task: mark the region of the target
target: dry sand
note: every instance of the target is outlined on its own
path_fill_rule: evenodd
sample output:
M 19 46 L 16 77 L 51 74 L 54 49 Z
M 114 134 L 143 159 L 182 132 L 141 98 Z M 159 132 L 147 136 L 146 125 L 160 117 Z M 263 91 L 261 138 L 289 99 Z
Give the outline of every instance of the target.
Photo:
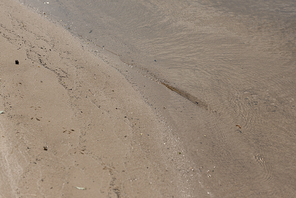
M 0 59 L 1 96 L 0 110 L 5 112 L 0 115 L 0 197 L 6 198 L 13 197 L 153 197 L 181 197 L 190 194 L 190 184 L 182 182 L 187 179 L 177 168 L 182 166 L 187 160 L 181 155 L 176 154 L 182 150 L 177 140 L 170 136 L 170 129 L 151 109 L 120 73 L 87 51 L 83 45 L 72 37 L 66 30 L 34 13 L 27 10 L 24 6 L 9 0 L 2 0 L 0 4 L 0 44 L 1 48 Z M 170 144 L 170 161 L 166 156 Z M 163 141 L 164 137 L 167 141 L 165 147 Z M 15 64 L 15 60 L 19 60 L 19 64 Z M 186 168 L 190 169 L 190 162 Z
M 171 2 L 151 0 L 147 1 L 91 1 L 85 2 L 73 0 L 44 2 L 30 0 L 20 1 L 35 9 L 39 15 L 11 0 L 3 0 L 0 4 L 0 69 L 1 86 L 0 109 L 1 136 L 0 183 L 0 197 L 205 197 L 293 197 L 295 193 L 296 172 L 295 103 L 296 50 L 293 6 L 281 1 L 280 7 L 275 0 L 268 4 L 264 1 L 255 1 L 234 5 L 233 12 L 218 6 L 206 6 L 207 2 L 221 3 L 232 8 L 231 1 L 177 1 Z M 278 7 L 284 13 L 278 14 L 273 10 Z M 73 37 L 68 30 L 79 38 Z

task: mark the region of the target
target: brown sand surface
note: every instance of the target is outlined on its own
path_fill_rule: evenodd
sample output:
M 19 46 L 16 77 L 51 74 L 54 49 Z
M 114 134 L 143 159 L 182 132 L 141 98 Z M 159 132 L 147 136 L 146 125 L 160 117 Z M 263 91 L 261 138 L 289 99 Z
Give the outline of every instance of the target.
M 150 104 L 158 113 L 164 117 L 174 136 L 178 138 L 183 148 L 182 153 L 190 162 L 177 170 L 188 176 L 186 180 L 192 187 L 190 197 L 294 197 L 296 190 L 296 157 L 296 140 L 295 135 L 296 121 L 295 102 L 296 94 L 295 89 L 296 85 L 295 54 L 296 50 L 294 4 L 291 0 L 275 1 L 211 0 L 177 0 L 173 1 L 143 0 L 108 1 L 100 0 L 85 3 L 77 0 L 51 1 L 49 5 L 30 0 L 25 0 L 36 6 L 41 14 L 45 12 L 48 16 L 59 20 L 68 30 L 89 42 L 94 44 L 94 51 L 108 63 L 112 63 L 133 85 L 145 98 L 146 102 Z M 111 58 L 103 58 L 108 50 Z M 153 85 L 150 79 L 156 80 Z M 121 61 L 115 61 L 116 56 Z
M 256 1 L 207 0 L 193 1 L 186 0 L 164 1 L 155 0 L 95 1 L 64 0 L 50 1 L 19 0 L 24 4 L 32 7 L 39 15 L 34 14 L 12 1 L 5 0 L 0 2 L 1 16 L 0 26 L 1 110 L 5 113 L 0 115 L 1 133 L 0 196 L 5 197 L 245 197 L 294 197 L 296 190 L 296 143 L 295 132 L 296 64 L 295 21 L 295 3 L 289 0 L 267 2 L 262 0 Z M 65 29 L 43 19 L 48 18 L 63 25 Z M 68 30 L 77 36 L 82 42 L 70 35 Z M 21 62 L 18 66 L 13 62 L 17 59 Z
M 176 170 L 186 162 L 186 158 L 176 153 L 182 151 L 177 139 L 170 135 L 170 129 L 157 116 L 121 74 L 101 60 L 91 54 L 64 29 L 46 20 L 14 1 L 2 0 L 0 4 L 0 44 L 1 48 L 0 57 L 0 81 L 1 87 L 0 110 L 5 112 L 0 115 L 0 197 L 6 198 L 13 197 L 146 197 L 182 197 L 189 193 L 190 189 L 183 172 Z M 190 172 L 190 161 L 186 167 Z M 15 60 L 19 60 L 19 64 L 15 64 Z M 167 151 L 170 146 L 170 152 L 172 157 Z

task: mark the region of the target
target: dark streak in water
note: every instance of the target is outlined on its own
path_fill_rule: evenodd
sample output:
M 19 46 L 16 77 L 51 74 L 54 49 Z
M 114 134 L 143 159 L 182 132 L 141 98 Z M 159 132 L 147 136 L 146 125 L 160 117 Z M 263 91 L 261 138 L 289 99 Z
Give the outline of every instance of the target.
M 208 105 L 203 102 L 199 100 L 194 96 L 190 94 L 185 91 L 181 90 L 166 83 L 162 82 L 160 83 L 162 84 L 172 91 L 173 91 L 178 94 L 190 101 L 196 105 L 207 110 L 208 110 Z
M 161 84 L 165 86 L 172 91 L 173 91 L 186 99 L 190 101 L 196 105 L 207 110 L 208 110 L 208 105 L 205 103 L 199 100 L 194 96 L 190 94 L 185 91 L 179 89 L 168 84 L 164 82 L 160 82 Z M 104 45 L 103 47 L 96 45 L 97 47 L 101 47 L 101 48 L 119 57 L 123 57 L 121 55 L 117 54 L 114 52 L 110 50 L 104 49 Z M 129 63 L 121 59 L 122 62 L 128 65 L 131 65 L 136 66 L 132 63 Z M 154 75 L 150 73 L 151 77 L 154 76 L 152 77 L 156 78 L 158 82 L 160 80 Z M 155 62 L 157 61 L 155 60 L 154 60 Z

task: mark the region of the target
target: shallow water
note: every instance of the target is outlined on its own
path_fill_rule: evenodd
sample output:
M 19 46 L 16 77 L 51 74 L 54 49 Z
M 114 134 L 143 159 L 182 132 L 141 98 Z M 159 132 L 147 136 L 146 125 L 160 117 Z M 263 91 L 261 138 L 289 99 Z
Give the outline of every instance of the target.
M 186 1 L 128 0 L 124 1 L 110 0 L 85 1 L 71 0 L 51 0 L 45 1 L 21 0 L 27 5 L 36 8 L 52 19 L 60 22 L 75 35 L 95 45 L 100 50 L 108 51 L 119 57 L 121 61 L 132 67 L 144 76 L 161 82 L 169 88 L 169 94 L 157 92 L 157 88 L 144 88 L 144 81 L 139 77 L 129 76 L 122 67 L 117 67 L 141 92 L 150 104 L 158 108 L 165 105 L 166 110 L 162 112 L 172 127 L 174 135 L 180 137 L 187 154 L 194 163 L 200 177 L 192 180 L 193 186 L 193 197 L 203 196 L 203 191 L 214 197 L 292 197 L 295 193 L 296 172 L 295 163 L 296 145 L 295 141 L 296 93 L 296 44 L 296 3 L 291 0 L 247 1 L 212 0 Z

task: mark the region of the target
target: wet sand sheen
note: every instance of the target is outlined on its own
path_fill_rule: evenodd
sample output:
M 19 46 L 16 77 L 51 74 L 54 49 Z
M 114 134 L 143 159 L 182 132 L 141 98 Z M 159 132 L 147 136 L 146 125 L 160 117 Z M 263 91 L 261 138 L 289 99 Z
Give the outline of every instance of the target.
M 252 2 L 243 2 L 232 7 L 227 1 L 176 1 L 172 3 L 155 1 L 136 1 L 112 2 L 98 1 L 87 4 L 72 0 L 68 1 L 50 2 L 50 6 L 36 2 L 33 5 L 50 17 L 59 21 L 69 30 L 88 43 L 93 44 L 89 48 L 106 63 L 121 72 L 150 106 L 154 114 L 160 115 L 170 132 L 161 135 L 164 150 L 162 156 L 174 166 L 187 182 L 181 191 L 177 190 L 182 196 L 201 197 L 209 196 L 216 197 L 292 197 L 295 193 L 294 184 L 296 180 L 294 164 L 296 149 L 294 134 L 295 124 L 295 51 L 295 21 L 292 20 L 295 7 L 291 1 L 266 3 L 256 0 L 257 7 L 252 7 Z M 175 152 L 185 159 L 174 160 L 171 150 L 173 146 L 166 146 L 169 142 L 174 145 L 174 139 L 178 140 L 181 146 Z M 172 187 L 177 183 L 167 180 L 162 184 Z M 97 100 L 88 95 L 97 108 L 101 107 Z M 144 127 L 140 134 L 145 134 L 148 127 Z M 157 197 L 165 197 L 163 190 Z M 148 144 L 145 151 L 151 153 Z
M 2 49 L 0 56 L 1 84 L 1 108 L 4 112 L 0 117 L 1 128 L 0 167 L 0 197 L 163 197 L 179 197 L 190 193 L 185 177 L 178 170 L 188 159 L 178 154 L 182 149 L 177 139 L 170 135 L 170 130 L 143 100 L 120 73 L 97 57 L 85 50 L 85 46 L 60 27 L 31 12 L 14 1 L 5 0 L 1 2 L 0 42 Z

